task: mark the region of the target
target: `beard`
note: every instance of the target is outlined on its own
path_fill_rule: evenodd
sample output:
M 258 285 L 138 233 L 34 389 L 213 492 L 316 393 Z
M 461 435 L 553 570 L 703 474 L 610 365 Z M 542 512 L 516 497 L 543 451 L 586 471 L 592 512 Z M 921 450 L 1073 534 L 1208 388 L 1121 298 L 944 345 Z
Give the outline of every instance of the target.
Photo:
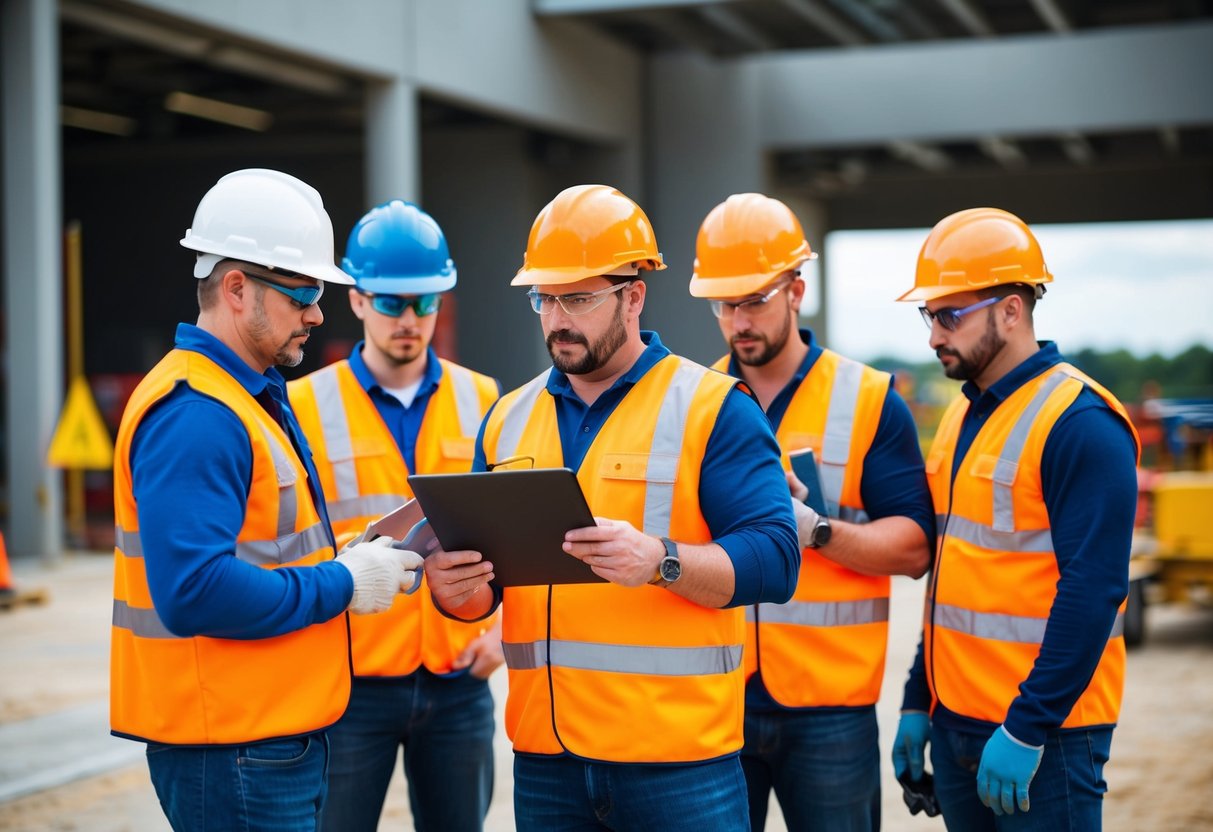
M 986 329 L 981 338 L 967 356 L 954 349 L 943 347 L 936 350 L 937 358 L 948 354 L 956 359 L 952 366 L 944 366 L 945 375 L 953 380 L 968 381 L 980 376 L 1006 345 L 1006 341 L 998 333 L 992 310 L 987 312 Z
M 304 351 L 302 346 L 292 348 L 292 344 L 296 338 L 307 336 L 310 332 L 310 327 L 306 327 L 300 330 L 294 331 L 281 343 L 275 346 L 273 353 L 273 364 L 277 366 L 292 367 L 298 366 L 304 358 Z M 271 337 L 271 325 L 264 309 L 264 290 L 259 286 L 252 318 L 249 327 L 249 335 L 255 342 L 264 342 Z
M 592 344 L 580 333 L 565 329 L 552 331 L 546 336 L 545 342 L 555 368 L 567 375 L 586 375 L 601 369 L 626 342 L 627 335 L 622 313 L 623 305 L 617 301 L 616 311 L 606 332 Z M 574 343 L 583 345 L 587 351 L 579 359 L 562 355 L 555 350 L 554 343 L 558 338 L 567 344 Z
M 390 364 L 398 368 L 412 363 L 420 359 L 427 351 L 427 344 L 419 331 L 413 330 L 398 330 L 382 343 L 376 342 L 375 346 Z M 410 336 L 416 338 L 416 342 L 398 342 L 394 339 Z
M 738 362 L 747 366 L 764 366 L 773 360 L 784 348 L 790 336 L 791 330 L 791 316 L 784 316 L 782 328 L 771 337 L 761 333 L 752 331 L 740 332 L 735 332 L 730 339 L 730 347 Z M 759 345 L 755 347 L 747 347 L 739 349 L 735 342 L 740 336 L 758 341 Z

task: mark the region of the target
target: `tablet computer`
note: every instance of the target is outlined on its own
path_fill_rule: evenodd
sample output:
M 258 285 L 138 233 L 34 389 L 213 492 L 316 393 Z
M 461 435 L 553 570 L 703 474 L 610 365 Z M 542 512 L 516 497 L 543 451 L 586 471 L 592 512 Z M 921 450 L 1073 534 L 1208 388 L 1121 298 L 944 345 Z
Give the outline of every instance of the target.
M 574 473 L 567 468 L 511 470 L 457 474 L 410 475 L 409 484 L 444 550 L 477 550 L 494 566 L 494 584 L 502 587 L 535 585 L 605 582 L 584 563 L 562 550 L 565 533 L 573 529 L 596 525 Z

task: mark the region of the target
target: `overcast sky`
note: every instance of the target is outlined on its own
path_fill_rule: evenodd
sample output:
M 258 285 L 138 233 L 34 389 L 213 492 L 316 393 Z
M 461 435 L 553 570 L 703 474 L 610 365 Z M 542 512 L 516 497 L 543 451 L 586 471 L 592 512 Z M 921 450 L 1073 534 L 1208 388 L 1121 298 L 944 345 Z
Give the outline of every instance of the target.
M 1104 350 L 1125 348 L 1140 356 L 1156 351 L 1170 357 L 1198 342 L 1213 349 L 1213 220 L 1033 226 L 1054 279 L 1035 311 L 1037 337 L 1057 341 L 1063 352 L 1089 347 Z M 880 231 L 841 231 L 828 234 L 824 259 L 827 271 L 830 324 L 829 346 L 860 361 L 891 355 L 913 363 L 934 357 L 927 346 L 927 333 L 914 304 L 892 301 L 912 285 L 917 254 L 930 229 Z

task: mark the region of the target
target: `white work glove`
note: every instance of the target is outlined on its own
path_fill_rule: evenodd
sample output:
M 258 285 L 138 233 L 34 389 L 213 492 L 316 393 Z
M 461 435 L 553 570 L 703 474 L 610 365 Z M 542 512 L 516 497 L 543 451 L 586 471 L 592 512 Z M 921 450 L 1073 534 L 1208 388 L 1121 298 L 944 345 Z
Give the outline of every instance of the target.
M 797 499 L 793 498 L 791 501 L 797 527 L 799 544 L 802 549 L 808 546 L 812 539 L 814 529 L 819 519 L 818 513 L 811 507 Z
M 383 612 L 391 608 L 397 593 L 414 591 L 420 582 L 420 570 L 423 560 L 416 552 L 392 548 L 393 540 L 389 537 L 378 537 L 374 541 L 358 543 L 345 549 L 335 559 L 350 571 L 354 584 L 354 592 L 347 610 L 356 614 L 370 614 Z

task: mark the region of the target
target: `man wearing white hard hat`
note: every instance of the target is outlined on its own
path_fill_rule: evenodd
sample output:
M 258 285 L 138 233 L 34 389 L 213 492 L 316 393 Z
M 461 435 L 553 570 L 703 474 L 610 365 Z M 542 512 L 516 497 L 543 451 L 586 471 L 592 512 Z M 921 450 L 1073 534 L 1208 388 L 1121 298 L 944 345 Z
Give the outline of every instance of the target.
M 418 582 L 419 555 L 392 548 L 389 537 L 359 544 L 337 554 L 310 452 L 288 403 L 284 380 L 275 365 L 297 366 L 311 329 L 324 321 L 318 304 L 326 283 L 353 284 L 334 264 L 332 225 L 317 191 L 292 176 L 272 170 L 240 170 L 221 178 L 203 198 L 181 245 L 198 252 L 194 267 L 200 313 L 196 325 L 178 324 L 174 348 L 144 378 L 128 402 L 117 438 L 115 458 L 115 573 L 111 663 L 111 726 L 113 734 L 147 743 L 150 777 L 173 829 L 316 830 L 326 791 L 327 728 L 341 718 L 351 685 L 347 613 L 379 613 Z

